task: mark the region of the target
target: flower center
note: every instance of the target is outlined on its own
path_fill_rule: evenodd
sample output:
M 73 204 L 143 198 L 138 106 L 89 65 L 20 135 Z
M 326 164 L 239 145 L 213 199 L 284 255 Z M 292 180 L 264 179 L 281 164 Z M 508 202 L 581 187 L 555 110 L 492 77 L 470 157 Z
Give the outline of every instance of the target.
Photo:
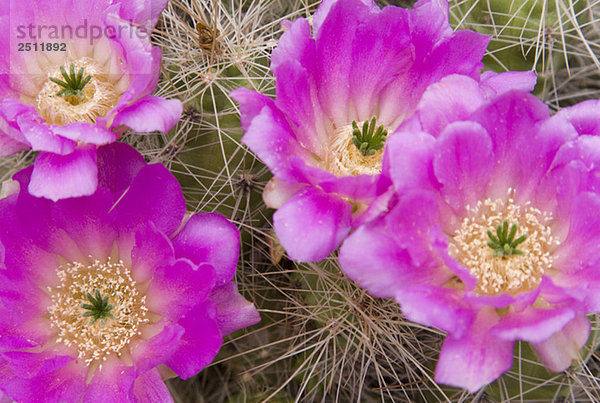
M 522 205 L 514 204 L 514 191 L 510 189 L 506 200 L 488 198 L 478 202 L 474 208 L 467 206 L 467 215 L 463 220 L 460 227 L 450 239 L 449 251 L 459 262 L 463 264 L 478 281 L 474 292 L 481 295 L 494 295 L 505 293 L 514 295 L 531 290 L 538 286 L 544 273 L 551 269 L 553 261 L 552 251 L 559 244 L 559 240 L 552 236 L 552 229 L 548 226 L 552 220 L 552 215 L 534 208 L 529 201 Z
M 376 119 L 374 116 L 370 122 L 366 120 L 360 130 L 356 121 L 352 121 L 353 133 L 352 142 L 359 150 L 363 156 L 371 156 L 384 147 L 386 139 L 388 133 L 385 129 L 383 125 L 379 126 L 375 132 L 376 124 Z
M 327 169 L 338 177 L 363 174 L 374 175 L 381 173 L 383 156 L 383 151 L 388 131 L 381 124 L 378 128 L 374 117 L 370 121 L 366 121 L 359 123 L 353 121 L 351 125 L 342 126 L 334 132 L 330 146 L 330 157 L 327 163 Z
M 106 324 L 106 318 L 116 319 L 110 311 L 114 306 L 108 303 L 109 296 L 105 296 L 104 299 L 97 288 L 95 291 L 95 297 L 88 292 L 86 295 L 91 304 L 84 304 L 80 305 L 89 312 L 83 312 L 83 317 L 89 316 L 92 318 L 89 324 L 93 325 L 96 320 L 101 320 L 103 326 Z
M 493 256 L 500 257 L 507 257 L 513 255 L 523 255 L 523 251 L 517 249 L 518 245 L 527 239 L 527 233 L 515 239 L 515 236 L 517 232 L 517 225 L 513 224 L 509 234 L 508 227 L 508 221 L 504 219 L 504 222 L 496 227 L 496 236 L 490 230 L 486 231 L 489 238 L 488 245 L 493 251 Z
M 62 66 L 57 67 L 49 73 L 48 79 L 42 87 L 36 99 L 35 104 L 40 114 L 48 124 L 64 125 L 76 122 L 82 122 L 95 123 L 97 117 L 106 115 L 117 104 L 120 94 L 100 65 L 91 58 L 84 57 L 80 59 L 71 61 Z
M 60 66 L 60 70 L 64 80 L 57 79 L 53 77 L 49 77 L 49 80 L 61 86 L 63 88 L 55 95 L 59 96 L 63 96 L 66 98 L 71 98 L 70 103 L 74 105 L 79 104 L 84 97 L 84 95 L 82 91 L 87 84 L 91 80 L 91 76 L 84 76 L 84 67 L 79 68 L 78 72 L 76 74 L 73 63 L 70 64 L 70 72 L 67 72 L 63 66 Z
M 147 317 L 148 310 L 145 305 L 146 297 L 141 295 L 136 283 L 132 278 L 129 270 L 121 261 L 114 263 L 109 259 L 105 264 L 97 260 L 88 266 L 77 262 L 63 264 L 56 272 L 61 283 L 54 288 L 48 287 L 53 304 L 49 308 L 51 326 L 58 329 L 57 342 L 78 349 L 78 358 L 84 359 L 87 365 L 97 360 L 104 360 L 111 354 L 121 355 L 122 351 L 134 337 L 141 334 L 140 327 L 149 321 Z

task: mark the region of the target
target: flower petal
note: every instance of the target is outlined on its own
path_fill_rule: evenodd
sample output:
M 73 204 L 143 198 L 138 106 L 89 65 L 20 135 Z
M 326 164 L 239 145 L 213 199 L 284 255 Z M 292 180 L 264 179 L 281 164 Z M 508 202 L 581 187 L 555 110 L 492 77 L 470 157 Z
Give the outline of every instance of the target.
M 422 95 L 428 86 L 451 74 L 461 74 L 468 75 L 474 78 L 478 77 L 478 71 L 482 66 L 480 61 L 489 39 L 485 36 L 471 31 L 457 31 L 450 37 L 438 43 L 442 38 L 433 36 L 419 38 L 414 31 L 418 29 L 414 27 L 411 31 L 413 44 L 415 52 L 415 61 L 410 71 L 403 79 L 398 79 L 391 83 L 382 91 L 380 99 L 380 117 L 386 121 L 390 121 L 392 116 L 397 116 L 397 108 L 405 111 L 402 117 L 409 117 L 415 109 Z M 445 23 L 448 29 L 447 19 Z
M 100 401 L 108 403 L 119 403 L 129 401 L 131 392 L 135 378 L 135 372 L 133 367 L 126 366 L 117 357 L 110 357 L 104 361 L 102 367 L 98 368 L 95 372 L 92 379 L 88 385 L 82 400 L 93 402 Z
M 442 130 L 451 122 L 463 120 L 468 120 L 471 114 L 485 101 L 479 83 L 475 80 L 467 76 L 461 75 L 450 75 L 429 86 L 422 96 L 418 106 L 418 111 L 412 119 L 418 118 L 424 131 L 436 137 L 438 137 Z M 401 128 L 406 126 L 406 122 Z
M 39 205 L 33 204 L 24 207 L 34 207 L 33 210 L 20 211 L 21 204 L 16 195 L 0 200 L 0 219 L 3 223 L 0 233 L 0 241 L 4 249 L 3 266 L 8 271 L 0 270 L 0 273 L 13 275 L 26 276 L 35 283 L 39 285 L 51 283 L 51 279 L 56 277 L 56 269 L 59 265 L 57 256 L 47 251 L 46 245 L 33 242 L 31 234 L 37 232 L 44 237 L 46 241 L 51 243 L 57 239 L 68 239 L 62 232 L 52 239 L 47 238 L 52 235 L 51 228 L 46 227 L 46 222 L 43 209 L 34 209 Z M 29 195 L 26 191 L 22 191 L 19 198 L 35 199 L 40 200 Z M 22 217 L 23 213 L 32 221 L 27 221 Z M 51 203 L 46 198 L 42 202 Z M 29 225 L 33 223 L 33 228 Z
M 397 289 L 396 285 L 413 283 L 420 276 L 418 271 L 412 270 L 410 256 L 406 250 L 398 246 L 394 240 L 385 229 L 383 221 L 380 221 L 361 226 L 352 233 L 344 242 L 340 249 L 339 260 L 342 271 L 350 278 L 374 296 L 382 298 L 389 298 L 394 296 Z
M 28 144 L 15 140 L 10 137 L 6 135 L 0 130 L 0 157 L 6 157 L 14 154 L 20 151 L 29 149 L 30 147 Z
M 540 123 L 539 129 L 532 125 L 532 133 L 528 133 L 527 137 L 522 137 L 516 140 L 516 154 L 519 158 L 522 172 L 518 189 L 521 198 L 530 200 L 536 204 L 541 209 L 549 205 L 548 209 L 554 207 L 556 196 L 565 190 L 558 188 L 553 176 L 548 174 L 548 170 L 557 163 L 561 153 L 567 144 L 571 144 L 577 137 L 577 133 L 567 121 L 559 117 L 555 116 Z M 581 150 L 581 155 L 578 151 L 577 158 L 589 152 Z M 564 188 L 574 188 L 575 183 L 570 186 Z M 575 157 L 571 155 L 571 160 Z
M 158 267 L 170 265 L 174 263 L 175 257 L 173 246 L 168 238 L 162 232 L 158 231 L 155 225 L 151 222 L 148 222 L 135 232 L 135 243 L 131 253 L 131 263 L 132 275 L 135 281 L 142 284 L 151 279 Z
M 86 386 L 85 381 L 86 373 L 85 368 L 72 361 L 58 370 L 40 375 L 30 379 L 22 378 L 15 376 L 10 370 L 8 366 L 3 359 L 0 359 L 0 388 L 9 396 L 16 401 L 36 402 L 49 401 L 64 402 L 79 401 L 84 393 Z
M 176 257 L 189 259 L 196 264 L 208 263 L 213 267 L 216 273 L 216 286 L 222 285 L 232 280 L 235 272 L 239 255 L 240 234 L 236 227 L 222 215 L 215 213 L 196 213 L 188 220 L 183 228 L 172 240 Z
M 121 15 L 125 20 L 133 22 L 149 29 L 153 28 L 156 24 L 161 14 L 168 2 L 168 0 L 120 0 L 119 2 L 121 6 Z
M 390 163 L 386 174 L 390 177 L 397 191 L 401 191 L 407 188 L 411 188 L 434 189 L 439 187 L 439 183 L 435 177 L 432 164 L 433 160 L 436 141 L 432 135 L 422 132 L 413 132 L 407 133 L 400 131 L 393 134 L 387 142 L 386 149 Z
M 34 245 L 50 253 L 58 255 L 70 261 L 85 261 L 88 257 L 80 251 L 75 242 L 64 230 L 58 226 L 52 212 L 56 207 L 55 203 L 48 199 L 33 196 L 27 191 L 34 166 L 30 166 L 16 173 L 13 178 L 19 182 L 20 190 L 15 208 L 21 230 L 25 236 L 35 241 Z M 41 273 L 53 272 L 51 276 L 55 276 L 56 265 L 46 264 L 46 268 L 34 260 L 30 260 L 31 266 Z M 24 242 L 31 250 L 25 252 L 29 255 L 36 256 L 32 251 L 38 248 L 32 248 L 30 242 Z M 44 278 L 49 281 L 49 276 Z M 21 266 L 25 268 L 29 266 Z
M 317 74 L 316 78 L 319 91 L 318 96 L 323 110 L 336 126 L 341 127 L 352 121 L 349 111 L 350 102 L 350 89 L 349 82 L 352 65 L 351 61 L 352 47 L 356 32 L 356 28 L 360 21 L 369 11 L 369 7 L 359 0 L 335 1 L 331 6 L 316 35 L 316 50 Z
M 274 108 L 274 101 L 268 97 L 258 92 L 250 90 L 246 88 L 238 88 L 230 93 L 230 96 L 240 104 L 240 120 L 242 128 L 247 131 L 255 117 L 259 115 L 265 106 L 270 108 Z
M 600 216 L 598 212 L 600 208 L 600 197 L 597 193 L 586 192 L 579 195 L 571 202 L 570 223 L 567 238 L 561 244 L 556 252 L 557 258 L 555 263 L 556 267 L 561 268 L 561 274 L 572 273 L 591 267 L 597 267 L 597 263 L 600 262 L 600 250 L 597 248 L 590 248 L 590 245 L 594 245 L 600 242 Z
M 324 180 L 317 183 L 325 192 L 347 197 L 354 201 L 370 203 L 373 199 L 382 194 L 391 186 L 391 182 L 385 175 L 371 175 L 364 174 L 360 175 L 351 175 Z
M 412 263 L 418 266 L 424 266 L 428 264 L 438 265 L 431 247 L 432 233 L 435 224 L 439 219 L 439 213 L 437 203 L 433 194 L 419 189 L 413 189 L 405 192 L 399 199 L 396 205 L 385 217 L 385 227 L 397 242 L 398 246 L 407 251 L 411 257 Z M 445 278 L 440 281 L 446 281 Z
M 433 162 L 434 170 L 437 179 L 443 186 L 440 191 L 448 204 L 456 211 L 461 211 L 466 205 L 475 206 L 479 200 L 483 199 L 486 192 L 487 185 L 491 177 L 494 164 L 491 139 L 485 129 L 475 122 L 454 122 L 447 126 L 440 135 Z
M 61 155 L 44 152 L 40 153 L 36 158 L 30 184 L 28 189 L 31 194 L 38 197 L 45 197 L 55 201 L 65 198 L 90 195 L 95 192 L 97 185 L 97 171 L 96 146 L 80 146 L 71 153 L 66 155 Z
M 502 317 L 499 323 L 491 329 L 490 334 L 505 340 L 523 340 L 531 342 L 541 342 L 560 330 L 575 317 L 576 313 L 574 310 L 568 307 L 555 309 L 539 309 L 530 306 L 524 312 L 510 312 L 506 315 Z
M 151 369 L 137 377 L 134 383 L 133 392 L 133 401 L 137 403 L 168 403 L 173 402 L 173 398 L 169 390 L 165 384 L 157 369 Z
M 590 333 L 590 323 L 585 315 L 578 315 L 559 331 L 544 341 L 537 343 L 532 343 L 532 346 L 544 364 L 551 370 L 557 372 L 563 371 L 571 365 L 572 360 L 580 359 L 579 350 L 586 342 Z
M 431 48 L 441 38 L 446 38 L 452 34 L 452 28 L 449 23 L 449 6 L 447 2 L 443 0 L 420 0 L 415 3 L 414 8 L 415 12 L 411 16 L 411 22 L 413 26 L 412 34 L 418 44 L 416 51 L 423 53 L 428 53 Z
M 450 74 L 462 74 L 477 77 L 479 76 L 479 71 L 483 66 L 482 59 L 491 37 L 472 31 L 464 30 L 460 30 L 453 33 L 453 35 L 437 45 L 430 54 L 423 58 L 422 64 L 416 66 L 420 69 L 422 69 L 430 75 L 427 82 L 432 83 Z M 425 50 L 423 47 L 421 51 Z
M 495 380 L 503 373 L 511 368 L 513 357 L 513 342 L 500 339 L 489 334 L 489 329 L 498 323 L 498 317 L 492 308 L 484 308 L 477 316 L 471 328 L 460 337 L 455 337 L 450 333 L 446 338 L 441 350 L 435 373 L 435 381 L 452 386 L 464 388 L 473 393 L 485 385 Z
M 227 335 L 241 329 L 255 324 L 259 322 L 261 318 L 253 304 L 240 295 L 234 282 L 231 282 L 213 290 L 208 299 L 216 305 L 217 311 L 217 322 L 221 335 Z
M 54 133 L 50 126 L 34 121 L 24 119 L 20 119 L 19 126 L 22 132 L 34 151 L 38 151 L 47 152 L 59 155 L 67 155 L 73 153 L 77 146 L 75 141 L 62 137 Z
M 501 73 L 497 73 L 492 71 L 486 71 L 481 74 L 481 80 L 482 88 L 486 93 L 489 98 L 499 95 L 512 90 L 518 90 L 526 92 L 530 92 L 533 91 L 538 77 L 534 71 L 510 71 Z
M 327 147 L 328 141 L 323 112 L 315 98 L 317 92 L 311 78 L 305 68 L 299 62 L 291 60 L 279 65 L 275 71 L 277 78 L 276 86 L 277 92 L 276 105 L 285 114 L 299 144 L 324 159 L 327 157 L 322 153 Z
M 142 155 L 129 145 L 124 143 L 114 143 L 106 146 L 99 147 L 97 152 L 98 166 L 98 184 L 111 190 L 115 200 L 119 199 L 125 190 L 129 187 L 136 175 L 147 165 Z
M 448 332 L 455 338 L 460 338 L 464 336 L 465 332 L 469 331 L 475 316 L 474 312 L 465 304 L 460 299 L 460 292 L 443 287 L 425 286 L 414 286 L 407 282 L 405 287 L 400 288 L 394 296 L 396 301 L 401 305 L 403 314 L 410 320 L 419 323 L 439 328 Z
M 180 185 L 171 172 L 161 164 L 154 164 L 146 166 L 140 170 L 123 196 L 115 205 L 111 213 L 115 216 L 115 221 L 118 225 L 119 230 L 123 233 L 132 233 L 140 226 L 149 221 L 153 222 L 158 230 L 168 235 L 173 234 L 179 227 L 186 210 L 185 201 L 182 194 Z
M 222 343 L 222 338 L 217 325 L 217 309 L 211 301 L 207 301 L 186 314 L 178 323 L 185 328 L 185 332 L 180 342 L 176 351 L 171 356 L 166 363 L 169 367 L 179 375 L 182 379 L 186 379 L 196 374 L 211 362 L 216 355 Z
M 19 377 L 28 379 L 47 374 L 65 366 L 68 363 L 74 359 L 72 357 L 64 356 L 56 356 L 50 352 L 33 353 L 25 351 L 9 351 L 2 354 L 3 357 L 11 368 L 13 374 Z
M 350 53 L 345 56 L 351 64 L 348 85 L 350 89 L 350 101 L 356 109 L 356 118 L 362 121 L 370 119 L 376 111 L 381 91 L 385 89 L 388 84 L 400 76 L 402 81 L 408 75 L 414 61 L 414 48 L 411 43 L 410 22 L 409 22 L 411 11 L 400 7 L 386 7 L 376 12 L 366 12 L 366 8 L 360 24 L 352 29 L 355 33 Z M 395 116 L 382 119 L 379 123 L 388 126 L 408 112 L 399 105 Z
M 481 124 L 490 136 L 492 140 L 494 154 L 495 168 L 492 180 L 488 188 L 490 192 L 487 196 L 494 197 L 504 197 L 508 188 L 515 188 L 521 178 L 530 175 L 538 176 L 542 172 L 546 171 L 549 164 L 539 167 L 530 172 L 521 172 L 520 159 L 524 156 L 537 156 L 539 152 L 537 144 L 531 141 L 531 134 L 537 129 L 537 125 L 550 117 L 549 109 L 545 104 L 532 95 L 518 91 L 511 91 L 496 98 L 476 111 L 471 119 Z
M 301 147 L 283 114 L 275 106 L 272 100 L 257 93 L 244 89 L 239 89 L 232 92 L 231 96 L 239 102 L 242 116 L 242 125 L 246 131 L 242 140 L 270 169 L 274 175 L 285 181 L 293 183 L 298 181 L 297 175 L 292 165 L 292 157 L 308 160 L 313 159 L 309 155 L 307 150 Z
M 205 300 L 208 296 L 215 283 L 215 273 L 213 269 L 210 265 L 202 265 L 196 268 L 189 260 L 179 259 L 174 264 L 157 268 L 153 278 L 146 292 L 147 299 L 146 304 L 149 310 L 176 321 L 183 315 Z
M 55 225 L 65 231 L 78 247 L 84 256 L 104 260 L 109 256 L 116 238 L 116 232 L 113 227 L 113 222 L 107 215 L 114 201 L 111 193 L 106 189 L 98 189 L 93 195 L 60 200 L 52 207 L 51 212 Z
M 110 144 L 117 140 L 117 133 L 89 123 L 71 123 L 63 126 L 50 125 L 52 132 L 64 138 L 77 142 L 88 144 L 101 145 Z
M 321 154 L 322 150 L 327 144 L 327 139 L 324 116 L 320 106 L 315 100 L 317 96 L 317 91 L 314 78 L 315 70 L 315 44 L 310 33 L 310 26 L 307 20 L 299 17 L 291 26 L 280 39 L 278 45 L 273 51 L 271 62 L 271 69 L 277 77 L 276 87 L 277 93 L 275 103 L 279 109 L 285 113 L 292 125 L 296 128 L 295 133 L 302 145 L 317 154 Z
M 598 116 L 600 112 L 600 102 L 597 100 L 587 100 L 570 107 L 564 108 L 556 114 L 557 118 L 564 119 L 571 123 L 579 135 L 592 135 L 596 136 L 600 134 L 600 120 Z
M 301 63 L 304 68 L 310 73 L 314 73 L 315 49 L 315 44 L 311 34 L 311 27 L 309 22 L 303 18 L 297 18 L 291 25 L 278 41 L 277 47 L 273 50 L 271 58 L 271 69 L 276 72 L 279 66 L 286 62 L 291 60 Z
M 291 184 L 280 180 L 274 177 L 267 183 L 263 192 L 263 200 L 268 208 L 278 209 L 300 189 L 305 186 L 304 185 L 296 183 Z
M 326 19 L 327 19 L 332 7 L 336 4 L 340 2 L 340 0 L 323 0 L 314 14 L 312 22 L 312 26 L 315 36 L 319 36 L 321 27 Z M 366 10 L 374 12 L 379 10 L 379 7 L 371 0 L 361 0 L 364 5 Z
M 166 99 L 161 97 L 146 95 L 133 104 L 120 111 L 113 120 L 112 127 L 125 126 L 137 132 L 147 133 L 155 131 L 166 133 L 178 122 L 181 116 L 183 108 L 181 101 L 174 99 Z
M 339 245 L 349 232 L 351 224 L 351 205 L 338 197 L 333 195 L 327 194 L 317 188 L 311 187 L 300 190 L 281 207 L 274 215 L 274 228 L 282 245 L 286 250 L 291 259 L 303 261 L 318 261 L 324 259 Z
M 178 325 L 170 325 L 164 327 L 161 332 L 147 340 L 137 339 L 131 342 L 129 346 L 131 355 L 137 375 L 144 373 L 154 368 L 158 365 L 163 364 L 175 350 L 179 341 L 184 333 L 184 329 Z

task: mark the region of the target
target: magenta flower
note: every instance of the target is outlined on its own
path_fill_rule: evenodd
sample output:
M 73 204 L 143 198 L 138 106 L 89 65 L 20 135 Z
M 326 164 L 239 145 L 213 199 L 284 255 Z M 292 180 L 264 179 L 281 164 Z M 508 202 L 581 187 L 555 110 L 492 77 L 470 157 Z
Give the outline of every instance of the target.
M 387 190 L 391 182 L 379 174 L 385 164 L 383 149 L 386 139 L 404 120 L 411 116 L 427 86 L 450 74 L 460 74 L 479 80 L 480 61 L 490 38 L 471 31 L 453 32 L 448 22 L 448 5 L 446 1 L 420 0 L 412 10 L 391 6 L 381 9 L 371 0 L 326 0 L 318 8 L 311 23 L 301 18 L 291 24 L 272 54 L 271 68 L 276 76 L 277 95 L 275 100 L 246 89 L 239 89 L 231 93 L 240 103 L 242 125 L 245 131 L 244 142 L 273 172 L 274 178 L 267 186 L 263 195 L 267 206 L 279 209 L 274 215 L 274 227 L 279 239 L 293 260 L 318 261 L 329 255 L 344 239 L 374 198 Z M 534 80 L 531 73 L 525 73 L 523 80 L 531 87 Z
M 0 389 L 16 401 L 65 401 L 154 402 L 173 401 L 162 379 L 175 374 L 185 379 L 194 375 L 211 362 L 222 344 L 222 336 L 260 321 L 257 310 L 238 293 L 233 279 L 239 254 L 239 232 L 220 214 L 197 213 L 184 220 L 186 208 L 179 184 L 168 170 L 160 164 L 147 165 L 139 153 L 122 142 L 98 148 L 99 184 L 94 195 L 54 202 L 32 196 L 25 191 L 31 179 L 32 166 L 14 176 L 23 190 L 0 200 L 0 246 L 3 268 L 0 272 Z
M 339 259 L 344 272 L 375 296 L 396 299 L 408 319 L 449 332 L 439 355 L 435 376 L 436 381 L 474 391 L 494 380 L 512 366 L 514 340 L 529 341 L 544 364 L 553 371 L 562 371 L 568 367 L 588 338 L 591 326 L 585 314 L 600 311 L 600 248 L 598 165 L 600 161 L 600 109 L 597 101 L 568 108 L 552 117 L 544 104 L 533 96 L 517 91 L 504 94 L 490 101 L 474 85 L 450 78 L 432 87 L 424 97 L 437 100 L 438 115 L 421 108 L 406 125 L 411 132 L 397 132 L 388 142 L 389 165 L 386 173 L 394 183 L 396 194 L 390 198 L 388 212 L 355 230 L 341 247 Z M 448 97 L 450 92 L 461 96 Z
M 83 1 L 9 0 L 0 4 L 0 149 L 0 156 L 6 156 L 25 149 L 32 149 L 40 152 L 36 159 L 29 188 L 33 195 L 54 200 L 93 194 L 98 183 L 96 150 L 98 146 L 114 142 L 127 127 L 139 132 L 168 131 L 179 119 L 182 109 L 181 102 L 151 95 L 157 85 L 161 60 L 161 50 L 150 43 L 149 31 L 156 23 L 167 0 L 95 0 Z

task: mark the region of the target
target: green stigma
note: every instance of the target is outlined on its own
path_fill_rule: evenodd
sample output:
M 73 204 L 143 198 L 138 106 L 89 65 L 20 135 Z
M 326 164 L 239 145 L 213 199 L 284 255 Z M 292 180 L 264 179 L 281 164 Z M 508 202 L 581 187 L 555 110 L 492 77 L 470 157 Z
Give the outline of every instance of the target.
M 517 246 L 526 240 L 528 235 L 525 234 L 516 239 L 514 239 L 517 232 L 517 225 L 513 224 L 510 229 L 510 233 L 508 230 L 508 221 L 505 220 L 504 222 L 496 227 L 496 236 L 489 230 L 486 232 L 490 240 L 487 245 L 494 250 L 493 256 L 503 258 L 512 255 L 522 255 L 523 251 L 516 249 Z
M 364 156 L 372 156 L 379 150 L 383 148 L 385 143 L 388 132 L 385 130 L 383 125 L 380 125 L 375 132 L 376 122 L 376 118 L 374 117 L 369 121 L 365 121 L 362 128 L 362 132 L 355 121 L 352 122 L 353 132 L 352 142 Z
M 102 325 L 106 325 L 106 317 L 114 319 L 114 315 L 110 311 L 114 306 L 108 303 L 109 296 L 102 297 L 98 289 L 95 289 L 95 299 L 89 292 L 85 294 L 87 298 L 92 304 L 82 304 L 81 306 L 88 311 L 83 313 L 83 317 L 91 317 L 90 325 L 94 324 L 97 320 L 101 321 Z
M 83 97 L 83 93 L 82 91 L 86 84 L 91 80 L 92 76 L 83 77 L 84 73 L 84 67 L 80 68 L 76 74 L 74 65 L 71 63 L 69 73 L 62 65 L 60 68 L 61 73 L 65 81 L 51 77 L 50 80 L 63 88 L 55 95 L 64 97 L 72 96 Z

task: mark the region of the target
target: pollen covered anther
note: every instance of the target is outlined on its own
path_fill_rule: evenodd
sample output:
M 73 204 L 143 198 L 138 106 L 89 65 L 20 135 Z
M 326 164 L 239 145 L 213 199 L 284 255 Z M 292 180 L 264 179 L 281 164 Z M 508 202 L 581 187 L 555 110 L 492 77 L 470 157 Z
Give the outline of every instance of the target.
M 554 258 L 552 252 L 559 243 L 558 239 L 553 236 L 551 227 L 552 215 L 533 207 L 530 202 L 515 205 L 514 192 L 511 188 L 505 200 L 499 199 L 493 200 L 489 198 L 478 202 L 475 207 L 467 206 L 467 214 L 458 229 L 450 239 L 449 251 L 459 262 L 463 264 L 478 281 L 474 292 L 483 295 L 494 295 L 505 293 L 514 295 L 531 290 L 538 286 L 544 273 L 551 269 Z M 490 228 L 495 229 L 493 234 Z

